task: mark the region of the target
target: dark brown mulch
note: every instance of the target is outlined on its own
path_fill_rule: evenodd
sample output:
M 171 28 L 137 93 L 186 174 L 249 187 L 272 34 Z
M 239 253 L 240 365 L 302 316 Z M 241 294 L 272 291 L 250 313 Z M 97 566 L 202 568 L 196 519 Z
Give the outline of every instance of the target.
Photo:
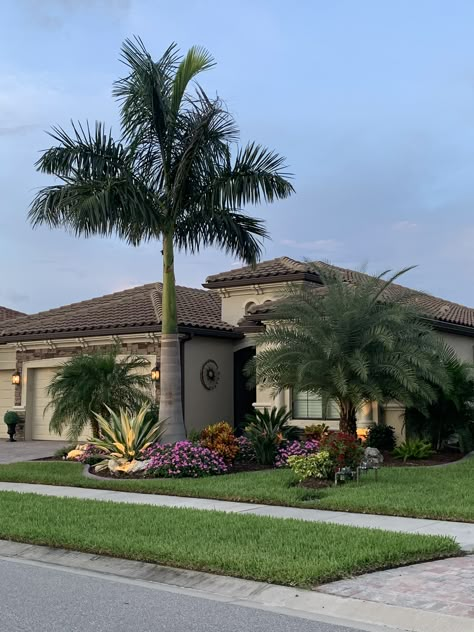
M 384 460 L 383 465 L 388 467 L 413 466 L 429 466 L 438 465 L 455 462 L 463 458 L 464 455 L 458 452 L 442 452 L 433 454 L 429 459 L 413 459 L 405 461 L 402 459 L 396 459 L 388 452 L 383 452 Z
M 253 462 L 237 462 L 233 464 L 228 473 L 234 473 L 256 471 L 272 469 L 274 468 Z

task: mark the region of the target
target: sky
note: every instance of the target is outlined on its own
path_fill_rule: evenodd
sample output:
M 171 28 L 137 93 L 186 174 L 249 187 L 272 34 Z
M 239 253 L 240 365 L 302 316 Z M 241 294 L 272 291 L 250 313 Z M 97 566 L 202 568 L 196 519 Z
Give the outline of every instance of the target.
M 321 259 L 337 265 L 375 272 L 415 265 L 402 282 L 406 285 L 474 307 L 474 3 L 469 0 L 282 0 L 182 0 L 178 3 L 153 0 L 0 0 L 0 191 L 0 304 L 31 313 L 161 279 L 160 243 L 153 242 L 133 248 L 114 238 L 76 238 L 62 230 L 32 229 L 27 220 L 28 207 L 38 189 L 55 181 L 35 171 L 35 160 L 53 143 L 46 133 L 54 124 L 70 129 L 70 121 L 104 121 L 119 139 L 118 107 L 111 94 L 113 82 L 125 73 L 119 58 L 122 40 L 138 34 L 157 59 L 173 40 L 184 50 L 194 44 L 206 46 L 218 63 L 201 81 L 208 93 L 222 97 L 239 123 L 242 144 L 253 139 L 285 155 L 296 193 L 285 201 L 245 209 L 248 213 L 265 219 L 272 239 L 264 242 L 264 260 L 284 255 L 298 259 Z M 176 275 L 178 284 L 199 287 L 207 275 L 238 266 L 234 258 L 209 248 L 194 256 L 176 254 Z

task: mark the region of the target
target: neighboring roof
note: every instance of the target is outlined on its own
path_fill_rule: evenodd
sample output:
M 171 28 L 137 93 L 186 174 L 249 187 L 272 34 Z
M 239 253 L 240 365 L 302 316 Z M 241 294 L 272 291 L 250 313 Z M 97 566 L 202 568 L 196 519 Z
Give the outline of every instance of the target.
M 439 322 L 463 327 L 474 328 L 474 309 L 463 305 L 442 299 L 423 292 L 411 289 L 394 283 L 390 285 L 384 294 L 386 301 L 403 299 L 418 306 L 421 313 L 428 319 Z M 347 282 L 356 283 L 369 275 L 356 271 L 320 262 L 302 264 L 306 269 L 323 268 L 339 272 Z M 274 307 L 271 302 L 251 308 L 248 320 L 262 320 L 269 317 Z M 298 262 L 284 258 L 273 260 L 272 264 L 275 270 L 281 266 L 282 261 L 284 266 L 288 260 L 296 265 Z M 252 283 L 259 283 L 260 266 L 271 262 L 265 262 L 256 266 L 253 273 Z M 322 283 L 319 276 L 316 283 Z M 239 274 L 238 269 L 232 272 Z
M 288 257 L 281 257 L 259 263 L 254 266 L 250 265 L 245 267 L 230 270 L 214 275 L 208 276 L 203 286 L 207 288 L 215 288 L 235 286 L 250 285 L 256 283 L 267 283 L 281 281 L 288 281 L 305 280 L 318 282 L 320 280 L 311 263 L 305 263 L 294 260 Z
M 6 307 L 0 306 L 0 322 L 4 322 L 4 321 L 16 318 L 20 316 L 24 316 L 25 314 L 23 313 Z
M 74 335 L 102 335 L 124 333 L 131 333 L 135 331 L 161 331 L 161 307 L 162 283 L 152 283 L 31 315 L 21 317 L 0 325 L 0 343 L 18 340 L 67 337 Z M 178 324 L 182 329 L 207 330 L 229 335 L 237 335 L 233 326 L 221 320 L 221 298 L 215 293 L 199 289 L 177 286 L 177 304 Z

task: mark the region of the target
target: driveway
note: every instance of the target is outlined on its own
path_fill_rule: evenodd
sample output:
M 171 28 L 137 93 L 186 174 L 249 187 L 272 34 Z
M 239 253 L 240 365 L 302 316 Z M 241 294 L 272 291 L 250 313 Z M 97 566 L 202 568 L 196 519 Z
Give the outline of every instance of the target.
M 56 450 L 68 444 L 61 441 L 20 441 L 14 442 L 4 441 L 0 441 L 0 464 L 4 464 L 39 459 L 52 456 Z

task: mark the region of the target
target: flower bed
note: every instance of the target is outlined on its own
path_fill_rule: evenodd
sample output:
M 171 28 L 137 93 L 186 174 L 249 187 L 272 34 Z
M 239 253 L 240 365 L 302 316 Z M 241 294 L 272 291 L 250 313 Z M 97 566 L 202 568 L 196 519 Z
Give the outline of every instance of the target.
M 226 473 L 228 468 L 224 460 L 217 452 L 188 441 L 183 441 L 173 444 L 156 444 L 144 451 L 143 458 L 149 461 L 144 471 L 145 477 L 160 477 L 177 478 L 190 477 L 195 478 Z
M 275 467 L 288 467 L 288 458 L 295 456 L 305 456 L 316 453 L 319 449 L 320 443 L 315 440 L 299 441 L 295 441 L 287 442 L 278 449 L 275 461 Z

